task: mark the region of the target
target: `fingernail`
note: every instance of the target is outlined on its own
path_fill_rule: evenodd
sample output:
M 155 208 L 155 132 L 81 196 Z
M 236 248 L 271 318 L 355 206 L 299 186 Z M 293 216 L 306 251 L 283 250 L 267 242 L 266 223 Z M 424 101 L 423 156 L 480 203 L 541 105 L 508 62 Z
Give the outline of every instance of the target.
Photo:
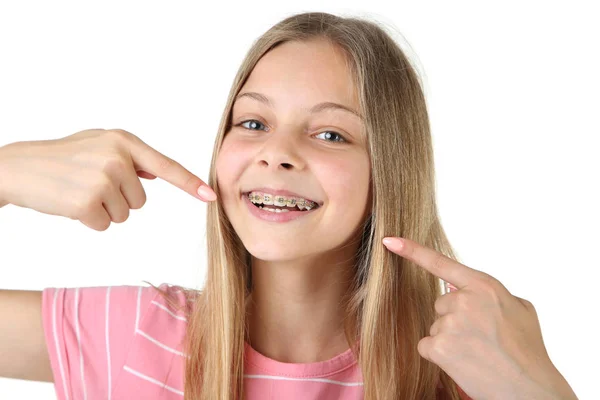
M 397 249 L 399 250 L 402 249 L 403 243 L 401 239 L 395 238 L 384 238 L 382 241 L 384 245 L 388 246 L 392 245 Z
M 208 186 L 207 185 L 203 185 L 198 188 L 197 193 L 202 197 L 210 201 L 216 200 L 217 197 L 215 192 Z

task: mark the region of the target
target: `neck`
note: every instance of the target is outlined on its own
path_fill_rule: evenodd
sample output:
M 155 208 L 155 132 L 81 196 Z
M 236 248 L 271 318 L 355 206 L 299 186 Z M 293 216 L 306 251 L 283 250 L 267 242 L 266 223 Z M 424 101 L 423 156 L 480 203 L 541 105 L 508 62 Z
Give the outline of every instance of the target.
M 345 337 L 343 322 L 345 317 L 343 300 L 348 291 L 354 276 L 354 257 L 356 246 L 343 247 L 343 252 L 315 256 L 293 261 L 268 261 L 252 258 L 252 289 L 247 310 L 247 321 L 249 329 L 250 345 L 261 354 L 278 361 L 292 363 L 308 363 L 328 360 L 350 348 Z

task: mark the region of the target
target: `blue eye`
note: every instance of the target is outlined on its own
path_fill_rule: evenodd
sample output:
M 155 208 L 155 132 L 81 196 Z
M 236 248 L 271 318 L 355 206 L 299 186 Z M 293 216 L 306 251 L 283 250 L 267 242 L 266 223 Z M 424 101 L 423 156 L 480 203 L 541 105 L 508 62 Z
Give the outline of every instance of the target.
M 340 134 L 334 131 L 324 131 L 316 135 L 324 135 L 329 138 L 338 136 L 340 138 L 336 140 L 325 140 L 335 143 L 342 143 L 347 142 L 345 138 Z M 251 119 L 242 122 L 235 126 L 242 126 L 246 129 L 250 130 L 254 130 L 255 129 L 257 124 L 259 125 L 263 125 L 262 123 L 256 120 Z M 254 128 L 250 128 L 242 125 L 247 123 L 251 123 Z
M 252 125 L 260 124 L 258 125 L 262 125 L 263 124 L 258 121 L 254 120 L 247 120 L 242 122 L 235 126 L 239 126 L 244 124 L 248 122 L 253 122 L 254 124 Z M 254 130 L 253 128 L 247 128 L 244 126 L 245 129 Z
M 337 142 L 341 143 L 343 142 L 347 142 L 344 137 L 340 134 L 334 131 L 324 131 L 316 135 L 326 135 L 324 136 L 330 138 L 334 135 L 340 139 L 336 140 L 333 140 L 333 142 Z

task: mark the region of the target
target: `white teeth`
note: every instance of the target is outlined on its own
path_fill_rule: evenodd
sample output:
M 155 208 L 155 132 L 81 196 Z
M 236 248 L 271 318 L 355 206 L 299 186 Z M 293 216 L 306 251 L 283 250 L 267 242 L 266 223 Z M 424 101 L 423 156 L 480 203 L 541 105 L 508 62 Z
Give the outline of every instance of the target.
M 248 193 L 248 197 L 252 203 L 257 204 L 272 205 L 276 205 L 276 206 L 293 208 L 297 207 L 301 210 L 305 210 L 309 211 L 317 206 L 317 204 L 311 201 L 300 198 L 280 196 L 278 195 L 274 196 L 267 193 L 255 192 Z M 282 210 L 280 211 L 274 211 L 277 212 L 287 212 L 287 210 Z
M 266 207 L 259 207 L 260 209 L 271 212 L 278 213 L 285 213 L 290 211 L 291 210 L 279 209 L 274 209 Z

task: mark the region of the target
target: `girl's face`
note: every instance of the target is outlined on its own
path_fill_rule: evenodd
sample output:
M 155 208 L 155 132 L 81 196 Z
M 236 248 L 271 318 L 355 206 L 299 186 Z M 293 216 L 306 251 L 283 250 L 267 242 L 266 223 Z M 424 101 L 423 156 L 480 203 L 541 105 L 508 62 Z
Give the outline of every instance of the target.
M 239 94 L 256 92 L 268 99 L 272 107 L 249 96 L 238 97 L 232 109 L 232 128 L 226 133 L 216 164 L 217 180 L 225 212 L 247 250 L 256 258 L 267 261 L 293 261 L 301 258 L 309 261 L 330 251 L 343 245 L 354 236 L 370 210 L 369 198 L 370 163 L 361 118 L 351 112 L 329 108 L 311 113 L 309 109 L 323 102 L 338 103 L 360 113 L 358 99 L 348 70 L 340 52 L 325 41 L 287 42 L 269 51 L 256 65 Z M 308 214 L 287 222 L 270 222 L 258 218 L 250 212 L 243 193 L 260 186 L 292 191 L 303 197 L 317 201 L 322 205 Z

